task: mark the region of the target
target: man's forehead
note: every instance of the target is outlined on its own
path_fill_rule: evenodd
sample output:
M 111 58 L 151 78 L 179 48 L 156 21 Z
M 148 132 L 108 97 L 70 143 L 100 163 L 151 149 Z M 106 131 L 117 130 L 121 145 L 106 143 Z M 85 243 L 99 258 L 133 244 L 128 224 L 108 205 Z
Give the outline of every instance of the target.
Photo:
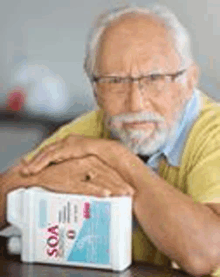
M 145 76 L 155 74 L 165 74 L 175 72 L 178 70 L 178 64 L 176 67 L 172 66 L 168 59 L 166 60 L 162 60 L 162 58 L 154 59 L 145 63 L 144 64 L 142 60 L 142 63 L 134 62 L 129 64 L 127 63 L 120 62 L 108 63 L 108 61 L 107 60 L 103 60 L 102 65 L 97 68 L 96 73 L 97 74 L 101 76 L 118 76 L 125 77 L 129 76 L 136 77 Z M 161 61 L 159 62 L 158 63 L 158 59 Z
M 101 38 L 96 63 L 96 68 L 106 74 L 111 74 L 113 71 L 118 72 L 128 70 L 133 67 L 139 67 L 139 72 L 144 70 L 145 75 L 149 71 L 148 73 L 171 70 L 178 66 L 176 61 L 172 61 L 173 59 L 178 60 L 176 51 L 174 48 L 173 41 L 163 23 L 152 17 L 153 16 L 141 15 L 143 16 L 129 17 L 125 17 L 119 21 L 114 22 L 109 28 L 107 28 Z
M 123 45 L 131 42 L 135 44 L 135 41 L 149 42 L 159 38 L 160 40 L 164 39 L 165 41 L 169 37 L 168 30 L 165 26 L 164 22 L 156 15 L 140 14 L 127 14 L 113 21 L 105 30 L 102 35 L 100 40 L 101 46 L 105 46 L 105 42 L 111 43 L 111 41 L 115 41 Z

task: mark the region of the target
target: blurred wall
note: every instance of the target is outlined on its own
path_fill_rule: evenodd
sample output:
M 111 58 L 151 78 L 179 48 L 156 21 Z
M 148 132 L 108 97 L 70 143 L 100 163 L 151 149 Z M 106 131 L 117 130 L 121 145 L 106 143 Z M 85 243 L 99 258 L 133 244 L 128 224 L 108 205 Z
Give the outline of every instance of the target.
M 8 0 L 1 3 L 0 16 L 0 33 L 1 37 L 0 52 L 0 103 L 5 101 L 5 93 L 12 87 L 21 83 L 27 87 L 29 93 L 27 110 L 32 111 L 36 110 L 39 114 L 47 112 L 48 116 L 53 115 L 58 111 L 57 117 L 70 117 L 77 112 L 94 109 L 94 101 L 91 89 L 82 69 L 85 39 L 92 21 L 102 11 L 117 4 L 128 3 L 133 1 L 101 0 L 40 0 L 36 1 L 30 0 Z M 178 16 L 180 20 L 188 29 L 191 35 L 194 56 L 201 68 L 201 75 L 200 86 L 216 99 L 220 99 L 218 91 L 220 84 L 218 76 L 220 69 L 219 39 L 220 35 L 220 0 L 158 0 L 157 2 L 168 6 Z M 136 4 L 142 5 L 157 1 L 136 0 Z M 44 74 L 49 74 L 43 89 L 40 83 L 43 78 Z M 65 97 L 62 103 L 60 93 Z M 62 84 L 58 89 L 57 83 Z M 28 72 L 23 69 L 29 68 Z

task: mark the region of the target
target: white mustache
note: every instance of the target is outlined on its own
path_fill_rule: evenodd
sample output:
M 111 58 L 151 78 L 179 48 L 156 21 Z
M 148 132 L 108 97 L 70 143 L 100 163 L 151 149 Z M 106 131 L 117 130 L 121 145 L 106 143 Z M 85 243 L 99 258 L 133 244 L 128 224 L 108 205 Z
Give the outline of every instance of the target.
M 110 121 L 112 125 L 113 124 L 116 122 L 118 123 L 121 122 L 125 123 L 142 122 L 146 121 L 159 122 L 163 122 L 166 120 L 161 116 L 153 114 L 155 113 L 151 113 L 147 112 L 149 113 L 143 113 L 127 115 L 118 115 L 111 117 Z

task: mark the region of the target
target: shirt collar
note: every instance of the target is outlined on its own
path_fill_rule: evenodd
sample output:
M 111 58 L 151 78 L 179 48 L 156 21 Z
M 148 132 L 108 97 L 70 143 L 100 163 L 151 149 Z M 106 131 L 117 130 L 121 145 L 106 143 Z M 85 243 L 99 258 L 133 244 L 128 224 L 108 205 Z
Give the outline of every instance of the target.
M 188 135 L 198 116 L 201 108 L 201 101 L 200 92 L 198 89 L 194 89 L 194 92 L 191 98 L 188 102 L 183 112 L 183 116 L 181 121 L 180 122 L 177 126 L 175 131 L 174 134 L 176 134 L 166 145 L 161 152 L 167 159 L 169 163 L 173 166 L 180 166 L 181 159 L 181 155 L 183 151 Z

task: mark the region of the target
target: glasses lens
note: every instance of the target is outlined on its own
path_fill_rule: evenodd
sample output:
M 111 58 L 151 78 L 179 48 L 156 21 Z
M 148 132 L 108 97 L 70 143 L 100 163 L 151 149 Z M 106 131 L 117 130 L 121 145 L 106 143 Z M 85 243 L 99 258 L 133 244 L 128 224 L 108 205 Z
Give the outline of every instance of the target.
M 103 103 L 107 101 L 108 102 L 114 103 L 116 101 L 124 101 L 126 98 L 129 92 L 129 86 L 128 84 L 110 83 L 100 83 L 102 84 L 97 84 L 97 92 L 100 99 Z
M 147 90 L 147 89 L 151 91 L 158 90 L 162 90 L 164 87 L 166 83 L 165 77 L 161 75 L 153 75 L 151 76 L 150 76 L 142 78 L 141 82 L 142 86 L 142 88 Z
M 102 98 L 111 98 L 115 96 L 121 97 L 128 95 L 131 89 L 131 80 L 127 78 L 101 78 L 97 84 L 98 89 L 101 94 L 102 94 Z M 152 96 L 154 95 L 157 96 L 159 91 L 160 93 L 164 88 L 167 82 L 166 77 L 162 75 L 152 75 L 145 77 L 141 78 L 139 82 L 142 92 L 147 94 L 148 96 L 149 91 Z

